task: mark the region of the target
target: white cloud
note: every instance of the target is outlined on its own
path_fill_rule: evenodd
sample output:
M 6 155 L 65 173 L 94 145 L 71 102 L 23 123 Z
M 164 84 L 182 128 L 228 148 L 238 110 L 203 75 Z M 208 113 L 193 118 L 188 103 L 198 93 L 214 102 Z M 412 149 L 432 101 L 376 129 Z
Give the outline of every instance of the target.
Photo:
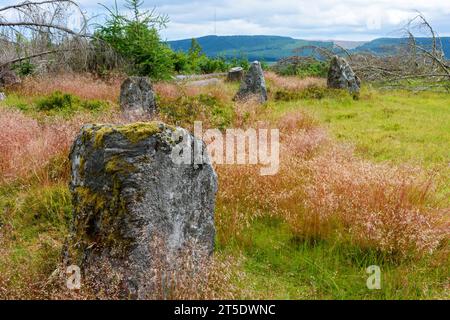
M 345 40 L 371 39 L 377 37 L 395 35 L 391 33 L 405 24 L 407 20 L 415 15 L 417 10 L 423 13 L 430 21 L 441 35 L 450 35 L 450 1 L 446 0 L 297 0 L 213 0 L 207 1 L 191 0 L 144 0 L 148 7 L 156 6 L 159 12 L 169 14 L 171 22 L 167 29 L 163 31 L 163 37 L 170 39 L 178 39 L 213 34 L 216 29 L 218 35 L 249 34 L 261 34 L 284 35 L 298 38 L 321 39 L 339 38 Z M 92 14 L 101 12 L 101 7 L 91 0 L 79 0 L 83 7 Z M 0 5 L 15 2 L 10 0 L 0 0 Z M 99 1 L 108 4 L 113 4 L 112 0 Z M 216 13 L 217 23 L 213 22 Z

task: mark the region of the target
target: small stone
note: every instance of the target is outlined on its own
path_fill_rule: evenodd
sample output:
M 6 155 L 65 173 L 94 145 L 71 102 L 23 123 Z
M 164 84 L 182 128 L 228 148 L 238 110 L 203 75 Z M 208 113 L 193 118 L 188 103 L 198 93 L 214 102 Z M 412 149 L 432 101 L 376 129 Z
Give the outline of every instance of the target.
M 242 67 L 237 67 L 230 69 L 227 76 L 227 81 L 232 82 L 239 82 L 243 80 L 244 76 L 244 71 Z
M 183 129 L 171 127 L 159 122 L 124 125 L 85 125 L 74 142 L 70 155 L 71 167 L 71 180 L 70 185 L 73 207 L 73 234 L 69 240 L 65 254 L 66 263 L 78 265 L 83 270 L 98 270 L 97 266 L 110 265 L 113 273 L 127 280 L 122 284 L 125 289 L 122 295 L 126 297 L 131 296 L 139 299 L 147 297 L 152 288 L 148 278 L 150 270 L 157 268 L 160 255 L 175 266 L 175 256 L 195 243 L 194 253 L 200 256 L 208 256 L 213 253 L 215 237 L 214 216 L 215 198 L 217 190 L 217 176 L 209 161 L 205 144 Z M 181 145 L 197 145 L 204 160 L 197 164 L 174 161 L 174 155 L 179 155 Z
M 261 103 L 265 103 L 267 100 L 267 92 L 264 74 L 260 62 L 256 61 L 251 64 L 251 65 L 249 70 L 241 83 L 240 89 L 235 98 L 237 100 L 244 100 L 253 96 L 256 96 Z
M 128 115 L 137 117 L 146 116 L 153 116 L 156 112 L 157 109 L 155 95 L 151 82 L 147 77 L 130 77 L 124 81 L 121 87 L 120 100 L 120 105 L 123 112 Z
M 348 63 L 344 58 L 338 56 L 334 56 L 331 61 L 328 76 L 328 88 L 339 89 L 343 89 L 347 90 L 354 95 L 358 95 L 360 91 L 360 79 L 356 75 Z

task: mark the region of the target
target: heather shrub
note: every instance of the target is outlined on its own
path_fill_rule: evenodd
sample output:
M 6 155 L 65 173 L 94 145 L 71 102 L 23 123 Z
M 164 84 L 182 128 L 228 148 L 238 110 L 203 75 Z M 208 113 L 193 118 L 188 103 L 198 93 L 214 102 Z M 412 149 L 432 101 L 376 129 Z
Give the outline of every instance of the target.
M 74 108 L 76 102 L 76 98 L 72 95 L 63 93 L 58 91 L 54 92 L 54 93 L 47 97 L 39 99 L 36 103 L 38 110 L 45 111 L 55 110 L 70 109 Z

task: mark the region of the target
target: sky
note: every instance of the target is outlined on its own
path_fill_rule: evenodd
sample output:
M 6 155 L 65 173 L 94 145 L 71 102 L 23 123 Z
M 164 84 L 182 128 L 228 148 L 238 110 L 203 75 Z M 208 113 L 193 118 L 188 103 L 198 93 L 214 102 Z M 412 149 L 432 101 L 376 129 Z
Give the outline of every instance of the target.
M 333 40 L 370 40 L 380 37 L 399 36 L 401 28 L 405 25 L 408 20 L 416 15 L 418 11 L 424 14 L 441 36 L 450 36 L 450 0 L 444 0 L 268 0 L 215 0 L 203 1 L 181 0 L 144 0 L 145 7 L 151 8 L 155 7 L 159 13 L 167 14 L 171 19 L 166 29 L 162 31 L 162 37 L 166 40 L 173 40 L 197 37 L 214 34 L 219 35 L 273 35 L 288 36 L 300 39 Z M 98 2 L 111 6 L 115 0 L 78 0 L 82 7 L 90 16 L 100 15 L 104 12 Z M 9 0 L 0 0 L 0 6 L 18 2 Z M 119 5 L 124 1 L 118 0 Z

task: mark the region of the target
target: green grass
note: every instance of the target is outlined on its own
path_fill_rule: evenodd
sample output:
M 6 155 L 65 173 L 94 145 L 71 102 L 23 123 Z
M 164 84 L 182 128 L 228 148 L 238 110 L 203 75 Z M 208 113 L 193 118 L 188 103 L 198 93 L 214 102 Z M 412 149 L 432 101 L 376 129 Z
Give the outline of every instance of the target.
M 26 288 L 31 285 L 30 281 L 39 281 L 48 276 L 53 272 L 61 258 L 62 245 L 68 233 L 69 222 L 71 215 L 71 205 L 70 194 L 66 183 L 47 187 L 35 186 L 24 186 L 20 184 L 15 184 L 0 186 L 0 224 L 3 228 L 4 238 L 2 244 L 4 251 L 1 256 L 0 267 L 0 273 L 10 278 L 14 288 Z
M 108 102 L 97 100 L 83 100 L 73 95 L 56 91 L 49 96 L 39 97 L 26 97 L 12 93 L 8 94 L 6 99 L 0 103 L 0 106 L 4 106 L 8 108 L 17 109 L 33 117 L 38 118 L 45 116 L 62 116 L 66 118 L 69 118 L 76 114 L 81 112 L 88 113 L 98 113 L 107 110 L 110 106 Z
M 450 162 L 450 95 L 443 93 L 434 93 L 428 92 L 416 93 L 398 91 L 392 92 L 379 92 L 372 89 L 364 88 L 360 100 L 354 100 L 350 97 L 346 97 L 300 100 L 288 102 L 278 102 L 269 104 L 278 115 L 291 111 L 300 109 L 313 113 L 327 126 L 332 134 L 338 141 L 355 144 L 357 153 L 365 157 L 377 161 L 388 161 L 398 163 L 410 162 L 428 167 L 433 166 L 447 166 Z
M 362 250 L 356 247 L 344 247 L 336 243 L 319 242 L 314 244 L 296 241 L 285 224 L 276 220 L 266 218 L 255 222 L 247 232 L 249 239 L 243 247 L 221 249 L 225 252 L 231 250 L 244 255 L 245 288 L 250 294 L 242 298 L 291 299 L 335 299 L 339 300 L 352 299 L 429 299 L 433 298 L 440 299 L 449 298 L 445 288 L 447 284 L 449 271 L 448 260 L 434 257 L 425 258 L 419 261 L 406 261 L 399 263 L 390 262 L 375 252 Z M 381 290 L 368 290 L 366 283 L 369 276 L 365 270 L 373 264 L 381 267 Z

